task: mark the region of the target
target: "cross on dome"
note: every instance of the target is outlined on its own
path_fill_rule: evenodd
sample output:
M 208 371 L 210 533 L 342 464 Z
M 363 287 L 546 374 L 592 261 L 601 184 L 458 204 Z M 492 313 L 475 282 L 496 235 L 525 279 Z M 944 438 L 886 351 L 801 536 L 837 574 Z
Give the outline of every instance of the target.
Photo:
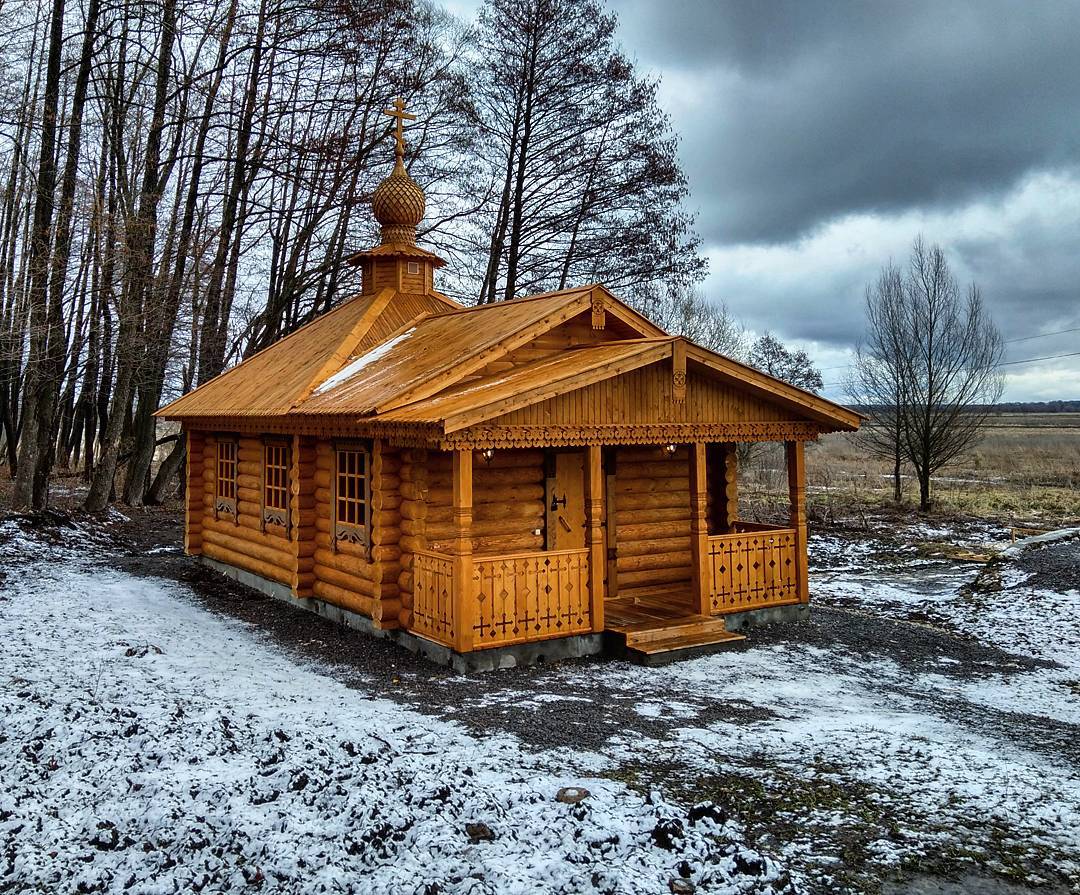
M 396 146 L 395 150 L 396 154 L 399 158 L 403 157 L 405 144 L 404 139 L 404 120 L 415 121 L 416 116 L 405 111 L 405 102 L 399 97 L 395 99 L 392 109 L 384 109 L 383 113 L 395 119 L 395 132 Z

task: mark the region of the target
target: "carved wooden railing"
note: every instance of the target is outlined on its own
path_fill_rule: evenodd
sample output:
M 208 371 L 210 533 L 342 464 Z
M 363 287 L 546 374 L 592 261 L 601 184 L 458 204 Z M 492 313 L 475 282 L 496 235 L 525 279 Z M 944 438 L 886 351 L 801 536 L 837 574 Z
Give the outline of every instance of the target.
M 454 646 L 455 630 L 454 620 L 453 557 L 428 551 L 417 551 L 414 555 L 414 585 L 412 615 L 409 627 L 412 631 L 449 646 Z
M 473 590 L 474 648 L 479 649 L 585 633 L 592 631 L 588 582 L 588 549 L 578 549 L 493 556 L 474 556 L 473 561 Z
M 765 526 L 751 523 L 742 525 L 746 531 L 708 537 L 709 598 L 713 614 L 759 608 L 771 605 L 798 601 L 798 539 L 796 530 Z

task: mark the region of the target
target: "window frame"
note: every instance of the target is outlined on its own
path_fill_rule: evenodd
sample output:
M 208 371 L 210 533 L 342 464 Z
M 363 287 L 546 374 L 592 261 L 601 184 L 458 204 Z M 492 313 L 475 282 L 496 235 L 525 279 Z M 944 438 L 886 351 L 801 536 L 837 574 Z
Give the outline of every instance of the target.
M 238 524 L 238 488 L 239 438 L 231 435 L 216 435 L 215 440 L 215 487 L 214 510 L 215 518 L 220 518 L 222 514 L 231 515 L 234 523 Z M 226 464 L 231 465 L 231 477 L 223 476 Z M 223 483 L 230 483 L 231 487 L 223 493 Z M 222 455 L 231 451 L 231 458 Z
M 369 554 L 371 545 L 371 466 L 372 454 L 370 445 L 353 442 L 334 442 L 333 447 L 334 460 L 331 501 L 332 527 L 332 549 L 337 553 L 339 541 L 344 541 L 364 548 Z M 341 520 L 342 502 L 359 505 L 358 521 Z M 358 480 L 355 496 L 341 496 L 342 475 Z M 342 468 L 342 455 L 354 455 L 359 458 L 359 472 L 350 472 Z
M 263 441 L 262 462 L 261 503 L 261 524 L 265 532 L 267 525 L 277 525 L 285 527 L 287 537 L 291 529 L 290 495 L 292 455 L 290 440 L 282 438 L 265 437 Z M 281 494 L 282 506 L 269 503 L 268 498 L 271 491 Z M 271 482 L 271 469 L 280 470 L 281 476 L 280 482 Z M 271 464 L 271 452 L 280 452 L 280 463 Z

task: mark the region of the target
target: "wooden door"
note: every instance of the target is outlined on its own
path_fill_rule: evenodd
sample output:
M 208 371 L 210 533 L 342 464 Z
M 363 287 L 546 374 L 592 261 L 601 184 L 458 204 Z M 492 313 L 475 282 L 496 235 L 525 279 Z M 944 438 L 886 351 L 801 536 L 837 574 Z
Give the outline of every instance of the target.
M 559 451 L 550 455 L 548 467 L 546 507 L 547 550 L 580 549 L 586 547 L 585 478 L 585 451 Z

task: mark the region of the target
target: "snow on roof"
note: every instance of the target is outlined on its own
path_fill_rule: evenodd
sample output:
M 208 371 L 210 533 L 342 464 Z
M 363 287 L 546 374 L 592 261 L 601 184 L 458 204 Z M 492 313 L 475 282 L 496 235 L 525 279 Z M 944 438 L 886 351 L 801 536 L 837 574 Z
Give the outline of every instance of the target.
M 313 390 L 313 395 L 320 395 L 338 386 L 352 378 L 368 366 L 375 362 L 397 345 L 404 341 L 415 331 L 415 326 L 389 340 L 373 348 L 364 354 L 352 360 L 342 369 L 328 378 Z

